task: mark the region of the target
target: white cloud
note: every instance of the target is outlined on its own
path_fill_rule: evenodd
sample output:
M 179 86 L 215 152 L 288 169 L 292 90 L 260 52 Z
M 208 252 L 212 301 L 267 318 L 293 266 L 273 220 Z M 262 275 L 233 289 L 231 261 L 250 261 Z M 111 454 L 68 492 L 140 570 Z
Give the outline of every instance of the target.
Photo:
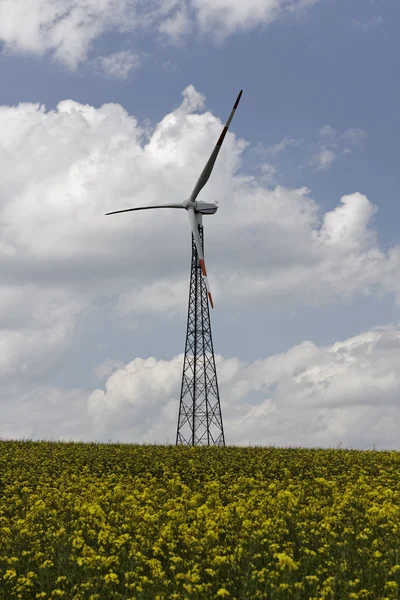
M 236 358 L 216 357 L 222 410 L 227 443 L 290 446 L 352 447 L 361 448 L 400 448 L 398 437 L 400 422 L 400 404 L 398 392 L 400 381 L 398 366 L 400 358 L 400 325 L 376 328 L 328 346 L 319 346 L 307 340 L 282 353 L 249 363 Z M 48 386 L 39 386 L 28 391 L 3 385 L 0 437 L 16 438 L 20 437 L 108 441 L 174 443 L 177 421 L 183 355 L 168 360 L 136 358 L 125 366 L 115 366 L 104 387 L 89 394 L 83 390 L 62 390 Z
M 196 12 L 196 20 L 201 30 L 206 31 L 211 31 L 219 37 L 224 37 L 238 30 L 245 30 L 262 25 L 266 25 L 272 22 L 286 12 L 298 12 L 316 4 L 317 0 L 247 0 L 247 2 L 242 2 L 239 0 L 192 0 L 192 5 Z
M 400 404 L 398 394 L 400 379 L 397 366 L 400 358 L 400 326 L 390 326 L 369 331 L 326 347 L 319 347 L 308 340 L 281 354 L 247 364 L 236 358 L 224 359 L 218 355 L 217 360 L 225 431 L 229 444 L 265 444 L 319 446 L 334 446 L 339 445 L 369 448 L 373 446 L 399 448 Z M 121 369 L 116 370 L 106 383 L 105 390 L 95 390 L 88 399 L 88 410 L 93 422 L 96 434 L 104 439 L 112 438 L 161 443 L 173 439 L 176 426 L 182 366 L 182 355 L 168 361 L 136 359 Z
M 140 439 L 143 433 L 153 435 L 152 423 L 156 414 L 156 421 L 176 417 L 170 409 L 173 403 L 177 409 L 176 391 L 182 371 L 182 355 L 170 361 L 157 360 L 153 357 L 146 359 L 137 358 L 127 365 L 113 374 L 106 383 L 106 393 L 99 389 L 93 392 L 88 399 L 88 413 L 92 417 L 96 433 L 101 436 L 108 435 L 112 428 L 124 429 L 124 436 L 130 427 L 134 436 Z
M 108 377 L 104 388 L 88 393 L 83 390 L 60 390 L 45 384 L 56 372 L 65 354 L 79 343 L 79 325 L 86 311 L 100 301 L 110 307 L 110 312 L 131 321 L 186 311 L 190 255 L 190 235 L 185 211 L 158 211 L 104 217 L 109 209 L 181 200 L 188 196 L 221 131 L 222 122 L 204 109 L 204 97 L 189 85 L 180 105 L 147 134 L 120 105 L 110 104 L 97 108 L 65 100 L 53 111 L 31 104 L 0 108 L 0 167 L 3 177 L 0 199 L 0 266 L 2 274 L 0 285 L 0 375 L 3 387 L 1 436 L 55 437 L 173 442 L 183 356 L 170 360 L 136 359 L 123 367 L 111 361 L 94 369 L 98 377 Z M 220 200 L 220 212 L 205 221 L 208 272 L 220 311 L 233 303 L 248 315 L 254 305 L 265 311 L 273 304 L 297 306 L 335 301 L 357 294 L 394 292 L 400 300 L 400 246 L 385 252 L 379 247 L 373 223 L 375 207 L 365 195 L 357 192 L 345 195 L 334 209 L 322 214 L 307 188 L 266 187 L 260 178 L 241 175 L 238 170 L 245 143 L 229 133 L 203 199 Z M 248 364 L 236 358 L 218 359 L 223 414 L 229 443 L 245 443 L 321 445 L 391 446 L 397 444 L 399 422 L 397 365 L 400 357 L 400 327 L 386 327 L 323 348 L 307 341 L 281 354 Z
M 31 53 L 37 55 L 49 53 L 57 60 L 74 69 L 78 64 L 87 59 L 94 41 L 106 32 L 125 34 L 134 34 L 139 30 L 157 31 L 174 40 L 187 38 L 195 25 L 199 31 L 211 33 L 219 38 L 233 33 L 239 29 L 248 29 L 269 23 L 287 11 L 300 10 L 311 6 L 316 1 L 292 0 L 249 0 L 245 2 L 234 0 L 152 0 L 143 4 L 137 0 L 82 0 L 78 3 L 73 0 L 31 0 L 27 2 L 20 0 L 0 0 L 0 38 L 8 52 Z M 113 76 L 116 68 L 114 64 Z
M 275 166 L 269 163 L 261 163 L 258 168 L 260 169 L 262 174 L 261 179 L 262 182 L 267 184 L 272 184 L 276 182 L 276 178 L 278 170 Z
M 320 134 L 322 137 L 326 137 L 332 139 L 336 137 L 337 131 L 329 125 L 324 125 L 320 130 Z
M 5 0 L 0 0 L 0 39 L 5 43 L 7 50 L 41 55 L 49 51 L 53 53 L 56 59 L 73 68 L 81 61 L 86 58 L 92 42 L 103 33 L 114 28 L 128 30 L 134 28 L 135 18 L 135 3 L 130 0 L 81 0 L 78 4 L 73 0 L 31 0 L 27 3 L 22 0 L 16 0 L 12 2 Z
M 325 169 L 329 168 L 337 157 L 336 153 L 333 150 L 323 149 L 313 156 L 310 162 L 310 164 L 318 169 Z
M 281 152 L 287 148 L 292 146 L 297 146 L 301 145 L 302 141 L 303 140 L 299 140 L 292 138 L 290 138 L 287 134 L 281 141 L 277 143 L 266 148 L 265 152 L 275 155 Z
M 320 130 L 320 137 L 327 138 L 331 141 L 324 143 L 329 143 L 333 144 L 333 147 L 338 147 L 334 145 L 344 142 L 346 142 L 356 146 L 360 144 L 362 140 L 368 136 L 367 132 L 359 128 L 349 128 L 343 131 L 344 132 L 339 132 L 335 129 L 329 125 L 324 125 Z
M 339 132 L 328 124 L 322 127 L 319 132 L 322 140 L 314 144 L 315 150 L 309 164 L 319 170 L 330 168 L 335 161 L 339 158 L 351 154 L 352 150 L 347 146 L 360 149 L 362 148 L 362 141 L 368 136 L 367 132 L 359 128 L 349 128 L 342 132 Z
M 168 318 L 174 317 L 178 314 L 186 314 L 187 308 L 180 300 L 187 295 L 188 285 L 188 278 L 186 276 L 178 280 L 170 278 L 168 279 L 160 279 L 150 283 L 146 283 L 139 288 L 135 288 L 121 294 L 116 305 L 116 312 L 123 318 L 133 314 L 139 315 L 144 313 L 161 314 Z
M 96 57 L 96 62 L 100 70 L 106 75 L 117 79 L 126 80 L 133 70 L 134 71 L 140 67 L 141 61 L 139 55 L 127 50 L 118 52 L 105 56 Z
M 26 284 L 22 281 L 18 284 L 1 284 L 0 289 L 0 310 L 1 314 L 0 327 L 0 376 L 3 384 L 10 381 L 25 382 L 29 385 L 35 381 L 40 381 L 47 378 L 59 369 L 70 345 L 74 341 L 76 333 L 76 320 L 86 303 L 79 293 L 73 294 L 53 288 L 41 288 L 40 284 Z M 6 272 L 8 267 L 3 263 Z
M 122 362 L 118 360 L 108 359 L 107 360 L 93 368 L 93 372 L 98 379 L 104 379 L 108 377 L 117 369 L 124 366 Z
M 61 390 L 49 385 L 42 385 L 37 387 L 24 388 L 20 386 L 3 387 L 2 392 L 1 404 L 2 418 L 0 424 L 0 439 L 40 439 L 91 440 L 93 432 L 92 420 L 87 411 L 87 393 L 83 390 Z
M 182 200 L 189 195 L 221 131 L 222 122 L 207 111 L 200 114 L 205 98 L 190 85 L 184 92 L 183 102 L 148 133 L 117 103 L 96 108 L 66 99 L 50 112 L 38 105 L 22 104 L 15 107 L 0 107 L 0 168 L 3 176 L 0 197 L 0 265 L 2 276 L 0 295 L 2 341 L 0 351 L 0 378 L 47 378 L 78 337 L 77 323 L 95 303 L 105 303 L 128 326 L 153 315 L 184 315 L 186 311 L 190 247 L 190 232 L 185 211 L 149 211 L 104 217 L 104 213 L 117 208 Z M 218 308 L 230 305 L 266 308 L 274 304 L 297 306 L 338 301 L 356 294 L 399 293 L 400 247 L 383 252 L 378 245 L 372 221 L 375 208 L 364 194 L 345 194 L 336 208 L 323 215 L 306 187 L 294 190 L 278 186 L 274 188 L 262 179 L 238 174 L 244 143 L 229 132 L 211 178 L 201 197 L 205 200 L 219 200 L 220 210 L 214 217 L 204 218 L 209 278 Z
M 160 33 L 164 34 L 173 41 L 182 41 L 192 30 L 192 23 L 190 19 L 186 5 L 182 5 L 179 9 L 160 23 L 159 28 Z
M 340 245 L 343 252 L 356 250 L 359 251 L 372 247 L 376 242 L 375 232 L 368 227 L 372 217 L 376 213 L 376 208 L 370 204 L 367 198 L 363 194 L 356 193 L 351 195 L 345 196 L 341 199 L 342 204 L 332 211 L 325 214 L 322 228 L 320 234 L 321 238 L 327 246 L 336 245 Z

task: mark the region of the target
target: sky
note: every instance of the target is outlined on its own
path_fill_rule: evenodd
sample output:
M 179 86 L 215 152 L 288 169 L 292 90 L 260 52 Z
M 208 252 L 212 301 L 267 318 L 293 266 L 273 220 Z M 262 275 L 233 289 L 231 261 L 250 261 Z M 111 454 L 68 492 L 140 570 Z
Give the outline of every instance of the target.
M 226 444 L 400 449 L 400 245 L 398 196 L 400 143 L 399 22 L 400 6 L 397 0 L 152 0 L 13 0 L 0 0 L 0 377 L 2 385 L 0 439 L 50 439 L 164 444 L 175 442 L 186 327 L 191 244 L 189 223 L 184 211 L 147 211 L 105 217 L 106 212 L 135 206 L 184 201 L 188 197 L 215 144 L 240 89 L 244 93 L 210 179 L 198 199 L 219 202 L 217 214 L 204 217 L 206 264 L 215 305 L 211 318 Z

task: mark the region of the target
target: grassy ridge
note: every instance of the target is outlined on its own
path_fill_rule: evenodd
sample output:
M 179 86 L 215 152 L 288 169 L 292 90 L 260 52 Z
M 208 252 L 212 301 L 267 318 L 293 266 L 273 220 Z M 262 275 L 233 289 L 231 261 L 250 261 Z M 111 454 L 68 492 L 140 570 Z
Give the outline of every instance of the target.
M 0 599 L 127 599 L 267 599 L 398 599 L 400 582 L 400 452 L 368 452 L 341 450 L 254 448 L 206 448 L 14 441 L 1 441 L 0 446 Z

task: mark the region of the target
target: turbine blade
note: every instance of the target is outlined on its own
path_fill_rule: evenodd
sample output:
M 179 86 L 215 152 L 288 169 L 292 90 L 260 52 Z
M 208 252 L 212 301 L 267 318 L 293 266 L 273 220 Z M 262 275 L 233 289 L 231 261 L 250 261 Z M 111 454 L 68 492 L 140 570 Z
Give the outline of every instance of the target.
M 200 235 L 198 227 L 200 221 L 199 220 L 200 215 L 196 215 L 193 208 L 189 208 L 187 210 L 196 247 L 202 274 L 206 287 L 209 301 L 212 308 L 214 308 L 214 306 L 207 275 L 204 258 L 201 241 Z
M 191 201 L 195 201 L 199 193 L 204 186 L 207 182 L 210 176 L 214 166 L 217 157 L 231 122 L 235 112 L 240 100 L 242 93 L 242 89 L 237 98 L 229 117 L 223 130 L 211 155 L 199 178 L 190 197 Z
M 204 259 L 200 235 L 198 228 L 199 222 L 196 214 L 195 213 L 193 208 L 188 208 L 188 214 L 192 231 L 193 234 L 199 260 L 204 262 Z
M 133 211 L 145 210 L 149 209 L 168 208 L 177 208 L 181 209 L 185 207 L 181 204 L 167 204 L 163 205 L 160 205 L 148 206 L 133 208 L 114 211 L 105 214 L 108 215 Z

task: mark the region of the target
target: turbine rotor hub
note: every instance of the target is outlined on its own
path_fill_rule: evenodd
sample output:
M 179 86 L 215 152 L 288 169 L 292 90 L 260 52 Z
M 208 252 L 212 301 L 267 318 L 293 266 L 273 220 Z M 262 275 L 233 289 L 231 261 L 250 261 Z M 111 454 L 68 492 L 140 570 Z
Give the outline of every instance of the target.
M 188 199 L 183 202 L 183 206 L 187 211 L 187 209 L 192 208 L 195 210 L 196 210 L 197 204 L 197 202 L 195 201 L 190 200 L 192 199 Z

